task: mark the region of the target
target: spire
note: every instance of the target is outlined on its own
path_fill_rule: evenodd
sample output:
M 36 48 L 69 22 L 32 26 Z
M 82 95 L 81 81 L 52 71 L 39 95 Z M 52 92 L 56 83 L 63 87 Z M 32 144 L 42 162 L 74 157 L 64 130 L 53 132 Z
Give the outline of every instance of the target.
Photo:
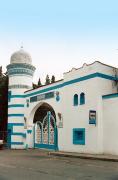
M 21 42 L 21 46 L 20 48 L 22 51 L 23 47 L 23 42 Z

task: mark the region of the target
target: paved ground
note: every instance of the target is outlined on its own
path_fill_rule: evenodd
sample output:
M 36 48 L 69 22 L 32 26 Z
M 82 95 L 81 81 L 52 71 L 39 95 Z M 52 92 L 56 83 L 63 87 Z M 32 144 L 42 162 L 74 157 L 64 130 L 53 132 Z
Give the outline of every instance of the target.
M 118 162 L 110 162 L 97 160 L 93 160 L 74 158 L 59 157 L 49 156 L 48 153 L 40 150 L 0 150 L 0 180 L 118 180 Z
M 98 160 L 96 159 L 100 160 L 109 161 L 115 162 L 118 162 L 118 155 L 103 154 L 86 154 L 88 153 L 84 154 L 72 152 L 58 151 L 52 151 L 48 153 L 50 153 L 50 155 L 58 156 L 61 157 L 59 156 L 64 157 L 70 157 L 74 158 L 87 159 Z

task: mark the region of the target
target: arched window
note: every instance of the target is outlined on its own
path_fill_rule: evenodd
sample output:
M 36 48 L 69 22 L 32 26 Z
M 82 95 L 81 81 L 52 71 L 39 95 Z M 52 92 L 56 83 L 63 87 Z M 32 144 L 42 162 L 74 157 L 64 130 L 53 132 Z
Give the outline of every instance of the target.
M 86 104 L 85 103 L 85 95 L 86 94 L 82 93 L 80 95 L 80 105 Z
M 78 95 L 76 93 L 74 96 L 74 106 L 78 106 Z

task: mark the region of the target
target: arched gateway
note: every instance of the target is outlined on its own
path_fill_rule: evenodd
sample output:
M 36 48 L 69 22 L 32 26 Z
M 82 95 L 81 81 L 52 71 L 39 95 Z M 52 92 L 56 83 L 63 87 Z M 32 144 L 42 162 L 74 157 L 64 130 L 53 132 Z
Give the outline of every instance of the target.
M 40 148 L 55 149 L 56 151 L 57 147 L 57 130 L 56 121 L 56 117 L 55 113 L 53 109 L 49 104 L 45 103 L 43 103 L 36 111 L 34 115 L 33 123 L 35 124 L 34 127 L 34 147 L 36 148 Z

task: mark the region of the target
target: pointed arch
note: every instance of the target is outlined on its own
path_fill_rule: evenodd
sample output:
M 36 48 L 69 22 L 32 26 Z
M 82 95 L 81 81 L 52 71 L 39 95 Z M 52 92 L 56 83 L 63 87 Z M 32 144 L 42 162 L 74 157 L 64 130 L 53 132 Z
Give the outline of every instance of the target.
M 80 95 L 80 105 L 86 104 L 85 103 L 85 93 L 82 92 Z
M 78 106 L 78 95 L 76 94 L 74 95 L 73 104 L 74 106 Z

